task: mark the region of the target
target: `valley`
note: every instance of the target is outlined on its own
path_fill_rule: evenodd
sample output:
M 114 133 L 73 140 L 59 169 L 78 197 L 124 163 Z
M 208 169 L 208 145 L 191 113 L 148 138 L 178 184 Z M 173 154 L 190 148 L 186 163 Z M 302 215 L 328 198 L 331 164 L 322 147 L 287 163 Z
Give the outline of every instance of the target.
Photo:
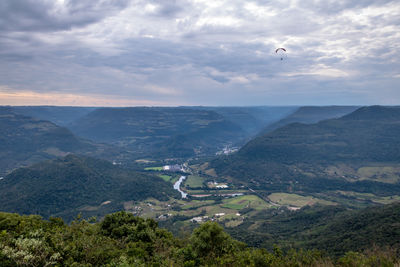
M 10 131 L 2 131 L 3 155 L 1 164 L 6 164 L 0 182 L 1 211 L 25 214 L 35 213 L 45 217 L 58 216 L 69 222 L 79 214 L 85 218 L 95 217 L 101 220 L 106 214 L 122 210 L 137 216 L 154 220 L 177 236 L 183 236 L 206 222 L 217 222 L 235 238 L 251 245 L 272 249 L 274 242 L 283 248 L 307 246 L 300 237 L 308 234 L 301 229 L 288 231 L 294 217 L 304 224 L 308 219 L 301 214 L 316 213 L 319 220 L 324 221 L 341 216 L 347 212 L 353 213 L 371 207 L 382 207 L 400 202 L 400 148 L 398 144 L 400 113 L 398 108 L 373 106 L 358 108 L 354 107 L 272 108 L 230 108 L 182 107 L 176 108 L 68 109 L 73 119 L 63 116 L 58 107 L 55 114 L 65 127 L 42 119 L 50 114 L 49 107 L 38 109 L 41 119 L 25 116 L 28 111 L 34 112 L 35 108 L 3 108 L 0 123 Z M 11 132 L 19 134 L 12 138 Z M 25 115 L 16 114 L 23 111 Z
M 276 212 L 284 214 L 290 214 L 305 207 L 338 206 L 353 209 L 359 209 L 374 205 L 392 204 L 400 201 L 400 194 L 384 194 L 364 193 L 356 191 L 330 190 L 319 192 L 305 192 L 301 190 L 296 190 L 296 184 L 289 185 L 289 188 L 283 187 L 272 190 L 253 189 L 233 181 L 227 177 L 218 177 L 205 174 L 204 165 L 195 164 L 186 169 L 186 178 L 179 188 L 185 193 L 185 197 L 180 199 L 171 199 L 165 202 L 161 202 L 151 198 L 138 202 L 131 201 L 124 204 L 125 210 L 144 217 L 159 220 L 162 225 L 177 233 L 196 227 L 200 223 L 207 221 L 216 221 L 228 228 L 234 228 L 246 222 L 246 230 L 252 230 L 266 220 L 258 215 L 268 212 Z M 169 171 L 160 166 L 146 169 L 161 178 L 170 182 L 171 186 L 176 183 L 181 174 Z M 380 170 L 382 176 L 391 175 L 394 167 L 361 167 L 361 173 L 366 170 Z M 368 180 L 368 177 L 361 176 L 356 179 L 354 176 L 350 182 Z M 393 182 L 384 179 L 379 181 L 389 185 Z
M 280 0 L 276 1 L 138 0 L 0 0 L 0 267 L 321 267 L 400 267 L 400 0 L 362 1 Z

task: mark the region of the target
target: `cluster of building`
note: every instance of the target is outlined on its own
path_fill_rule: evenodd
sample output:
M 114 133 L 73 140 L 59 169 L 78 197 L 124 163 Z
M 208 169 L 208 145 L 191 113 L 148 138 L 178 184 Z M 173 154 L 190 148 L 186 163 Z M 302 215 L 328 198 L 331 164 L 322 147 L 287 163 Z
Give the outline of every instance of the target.
M 182 165 L 176 164 L 174 165 L 167 165 L 163 166 L 163 171 L 167 171 L 176 172 L 183 171 L 183 169 Z
M 216 152 L 216 155 L 228 155 L 236 152 L 240 149 L 236 147 L 229 147 L 227 146 L 225 147 L 220 151 Z
M 213 181 L 215 182 L 210 182 L 208 183 L 208 187 L 210 188 L 225 189 L 229 187 L 226 183 L 220 183 Z
M 208 221 L 214 221 L 218 218 L 226 215 L 226 213 L 221 212 L 223 213 L 219 213 L 213 214 L 215 215 L 211 217 L 207 216 L 203 216 L 193 217 L 193 218 L 189 220 L 194 223 L 202 223 Z M 237 213 L 234 215 L 239 216 L 240 216 L 240 213 Z

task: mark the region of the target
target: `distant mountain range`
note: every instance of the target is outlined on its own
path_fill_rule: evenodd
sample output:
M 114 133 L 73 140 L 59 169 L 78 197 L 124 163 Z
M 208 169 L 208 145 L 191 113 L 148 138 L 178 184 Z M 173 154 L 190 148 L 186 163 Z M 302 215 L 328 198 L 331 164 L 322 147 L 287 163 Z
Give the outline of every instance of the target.
M 66 127 L 77 136 L 96 142 L 106 143 L 118 146 L 135 157 L 164 158 L 186 158 L 196 156 L 213 155 L 226 146 L 240 146 L 262 131 L 268 131 L 292 122 L 304 122 L 309 123 L 328 118 L 336 117 L 353 111 L 356 107 L 337 106 L 325 107 L 268 107 L 264 106 L 254 107 L 202 107 L 204 106 L 166 108 L 160 107 L 108 108 L 76 107 L 37 106 L 15 106 L 7 108 L 10 112 L 41 120 L 50 121 L 57 125 Z
M 220 107 L 179 107 L 173 108 L 151 107 L 135 107 L 133 108 L 99 108 L 70 124 L 69 128 L 77 135 L 99 142 L 104 142 L 125 147 L 130 150 L 143 156 L 167 158 L 196 156 L 213 154 L 227 145 L 234 145 L 245 140 L 267 124 L 283 116 L 294 108 L 288 107 L 284 108 L 252 107 L 245 108 L 237 107 L 226 108 Z
M 166 200 L 170 197 L 179 197 L 178 193 L 173 189 L 172 185 L 158 177 L 120 168 L 106 161 L 92 158 L 69 155 L 62 158 L 43 162 L 27 167 L 18 169 L 3 178 L 0 182 L 0 206 L 2 211 L 15 212 L 23 214 L 38 214 L 47 218 L 51 216 L 58 216 L 70 221 L 81 212 L 84 217 L 95 216 L 101 216 L 107 213 L 123 209 L 123 201 L 142 200 L 151 197 L 161 200 Z

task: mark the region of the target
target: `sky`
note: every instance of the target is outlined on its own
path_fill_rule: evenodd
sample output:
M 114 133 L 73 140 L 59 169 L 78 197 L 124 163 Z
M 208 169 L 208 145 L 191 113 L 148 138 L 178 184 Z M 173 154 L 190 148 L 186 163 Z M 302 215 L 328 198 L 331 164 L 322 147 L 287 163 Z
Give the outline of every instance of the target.
M 266 105 L 400 105 L 400 1 L 370 0 L 284 0 L 280 1 L 240 0 L 0 0 L 0 105 L 129 106 L 167 106 L 190 105 L 225 106 Z M 287 49 L 283 59 L 274 52 L 280 47 Z

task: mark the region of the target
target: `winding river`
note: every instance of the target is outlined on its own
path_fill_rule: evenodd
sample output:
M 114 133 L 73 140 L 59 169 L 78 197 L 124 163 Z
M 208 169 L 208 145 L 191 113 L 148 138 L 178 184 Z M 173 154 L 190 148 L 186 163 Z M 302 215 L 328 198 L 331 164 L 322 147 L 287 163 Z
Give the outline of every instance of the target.
M 176 182 L 175 182 L 174 186 L 173 186 L 175 190 L 178 190 L 181 194 L 182 198 L 186 198 L 187 194 L 188 193 L 183 192 L 180 188 L 181 183 L 186 179 L 186 176 L 181 176 L 179 180 Z

